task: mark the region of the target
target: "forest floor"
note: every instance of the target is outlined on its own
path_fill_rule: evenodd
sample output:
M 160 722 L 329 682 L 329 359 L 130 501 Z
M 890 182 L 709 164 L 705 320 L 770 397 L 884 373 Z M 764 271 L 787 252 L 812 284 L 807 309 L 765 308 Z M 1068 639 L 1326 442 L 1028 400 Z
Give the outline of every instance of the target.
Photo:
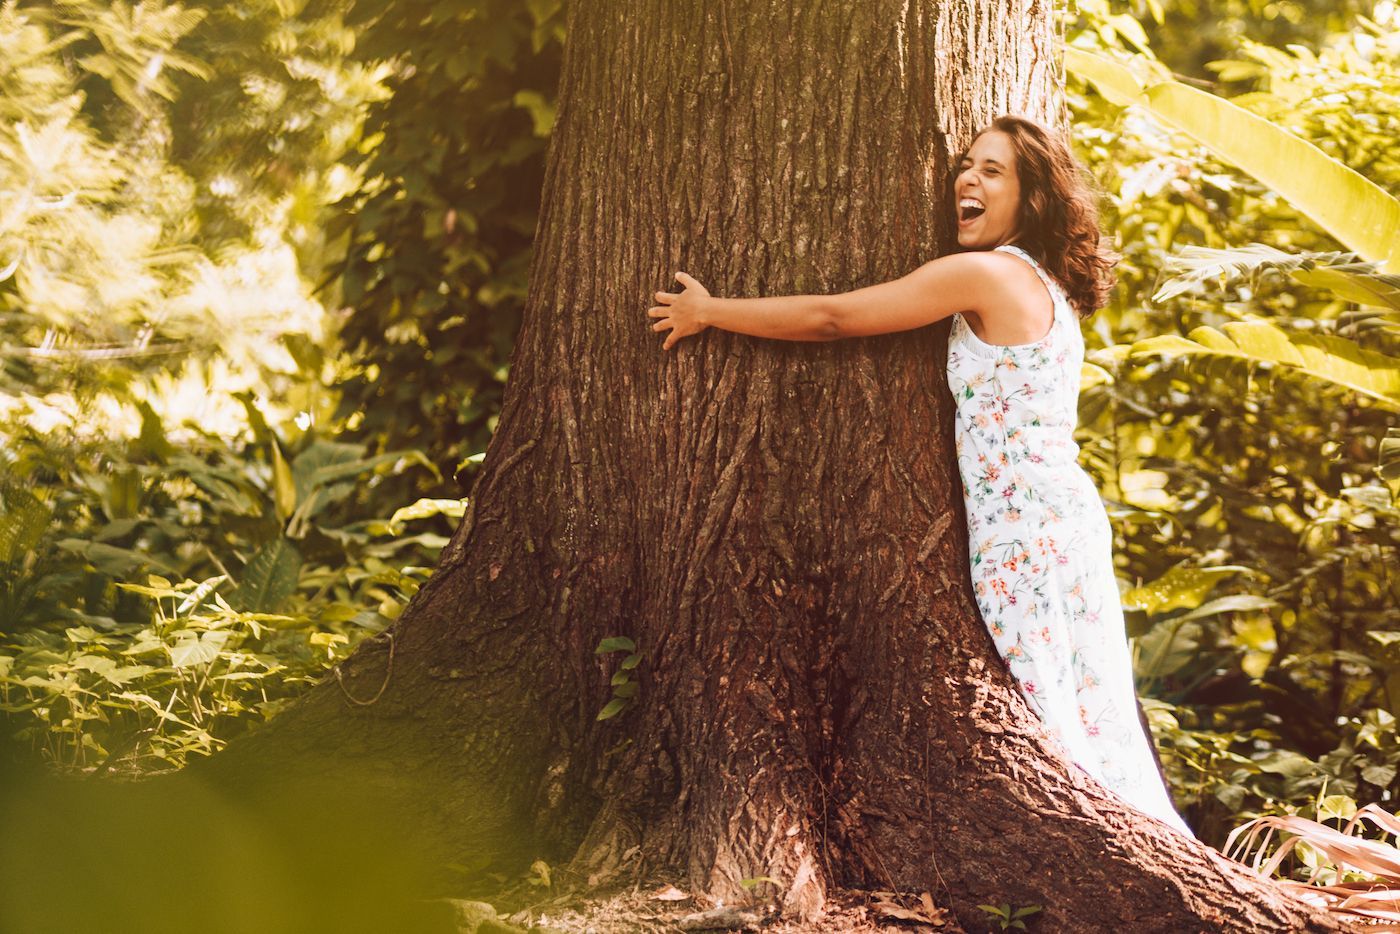
M 701 931 L 758 931 L 774 934 L 966 934 L 951 913 L 933 905 L 925 896 L 898 896 L 893 893 L 843 890 L 830 894 L 824 916 L 807 922 L 781 918 L 776 905 L 759 901 L 743 906 L 719 906 L 699 896 L 690 896 L 667 884 L 634 887 L 610 894 L 595 892 L 573 896 L 564 895 L 518 910 L 505 919 L 511 925 L 542 934 L 664 934 Z

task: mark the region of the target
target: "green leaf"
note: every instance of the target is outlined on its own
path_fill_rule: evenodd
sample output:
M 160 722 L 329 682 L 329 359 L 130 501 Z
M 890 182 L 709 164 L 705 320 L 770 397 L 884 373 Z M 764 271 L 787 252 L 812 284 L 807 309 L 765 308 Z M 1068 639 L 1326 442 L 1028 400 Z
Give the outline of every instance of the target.
M 614 716 L 624 709 L 629 703 L 629 699 L 615 697 L 606 704 L 598 713 L 596 720 L 600 721 L 608 719 Z
M 1178 617 L 1173 620 L 1192 620 L 1227 612 L 1235 612 L 1267 609 L 1278 605 L 1275 600 L 1257 595 L 1243 594 L 1235 594 L 1212 600 Z
M 632 639 L 622 636 L 615 636 L 602 639 L 595 650 L 595 654 L 601 654 L 618 651 L 635 652 L 636 646 Z
M 121 686 L 149 674 L 157 669 L 146 665 L 119 666 L 110 671 L 104 672 L 101 674 L 106 680 L 115 685 Z
M 530 113 L 533 123 L 533 132 L 538 137 L 548 137 L 552 130 L 556 116 L 556 105 L 536 91 L 526 90 L 518 90 L 511 101 L 518 107 L 522 107 Z
M 1394 500 L 1400 499 L 1400 428 L 1387 428 L 1385 437 L 1380 441 L 1378 463 L 1375 471 L 1382 481 L 1386 483 Z
M 1135 672 L 1140 678 L 1148 679 L 1169 676 L 1197 658 L 1199 654 L 1204 630 L 1199 622 L 1175 618 L 1161 621 L 1150 630 L 1134 640 L 1140 656 L 1135 666 Z
M 73 669 L 89 671 L 104 676 L 116 670 L 117 666 L 116 660 L 109 657 L 90 654 L 84 654 L 76 657 L 69 664 Z
M 1291 778 L 1297 778 L 1315 774 L 1318 769 L 1317 764 L 1303 755 L 1290 750 L 1278 749 L 1254 761 L 1255 766 L 1262 771 L 1285 776 Z
M 629 671 L 636 668 L 641 660 L 641 655 L 637 653 L 633 653 L 624 658 L 620 665 L 620 670 L 625 671 Z
M 275 612 L 296 588 L 302 563 L 301 555 L 289 541 L 279 537 L 263 545 L 245 567 L 238 586 L 229 597 L 229 604 L 236 609 L 249 612 L 268 613 Z
M 180 668 L 209 663 L 217 659 L 225 643 L 232 634 L 227 630 L 212 630 L 201 633 L 185 630 L 177 632 L 175 644 L 169 647 L 172 668 Z
M 317 441 L 297 456 L 292 465 L 299 505 L 288 523 L 287 534 L 293 538 L 302 538 L 308 530 L 310 520 L 328 506 L 354 493 L 358 487 L 353 478 L 376 470 L 387 463 L 400 471 L 415 464 L 427 467 L 440 479 L 436 466 L 419 450 L 394 451 L 363 459 L 358 456 L 365 450 L 363 445 L 324 441 Z
M 1318 803 L 1316 811 L 1316 820 L 1321 821 L 1332 819 L 1349 820 L 1356 814 L 1357 806 L 1355 799 L 1345 795 L 1329 795 L 1322 798 Z
M 139 437 L 130 445 L 136 454 L 146 454 L 157 463 L 166 464 L 174 452 L 174 448 L 169 442 L 159 416 L 147 400 L 138 400 L 137 405 L 141 415 L 141 427 Z
M 293 472 L 281 452 L 281 445 L 274 434 L 271 438 L 271 447 L 273 463 L 276 514 L 280 522 L 285 523 L 296 510 L 298 499 L 298 492 Z
M 125 577 L 144 567 L 150 566 L 177 575 L 179 570 L 164 560 L 154 555 L 96 542 L 91 542 L 69 537 L 56 543 L 58 548 L 81 556 L 100 572 L 113 577 Z
M 1122 63 L 1084 49 L 1065 47 L 1065 68 L 1092 82 L 1109 101 L 1122 105 L 1137 105 L 1164 124 L 1188 134 L 1218 155 L 1274 190 L 1343 243 L 1365 257 L 1384 263 L 1386 272 L 1400 272 L 1400 203 L 1382 188 L 1307 141 L 1229 101 L 1167 77 L 1161 68 L 1140 63 L 1137 73 Z
M 186 615 L 198 608 L 220 583 L 227 579 L 227 575 L 219 575 L 201 582 L 176 608 L 176 617 Z
M 1388 788 L 1395 779 L 1397 774 L 1397 766 L 1392 764 L 1376 764 L 1362 768 L 1361 773 L 1362 778 L 1371 784 L 1384 789 Z
M 1356 391 L 1393 407 L 1400 407 L 1400 359 L 1362 348 L 1353 342 L 1333 335 L 1288 334 L 1266 320 L 1252 320 L 1226 323 L 1223 333 L 1207 326 L 1196 327 L 1187 339 L 1173 334 L 1133 342 L 1129 356 L 1207 356 L 1288 367 L 1325 382 Z
M 1201 602 L 1220 580 L 1238 573 L 1249 573 L 1249 568 L 1233 565 L 1209 567 L 1192 567 L 1180 565 L 1172 568 L 1156 580 L 1131 589 L 1122 596 L 1123 607 L 1144 611 L 1150 615 L 1159 615 L 1174 609 L 1199 606 Z
M 780 885 L 779 881 L 769 876 L 759 876 L 750 878 L 740 879 L 740 886 L 746 890 L 751 890 L 762 884 Z
M 421 498 L 409 506 L 402 507 L 396 510 L 389 519 L 390 527 L 397 527 L 406 521 L 440 515 L 460 519 L 465 513 L 468 499 L 443 499 Z

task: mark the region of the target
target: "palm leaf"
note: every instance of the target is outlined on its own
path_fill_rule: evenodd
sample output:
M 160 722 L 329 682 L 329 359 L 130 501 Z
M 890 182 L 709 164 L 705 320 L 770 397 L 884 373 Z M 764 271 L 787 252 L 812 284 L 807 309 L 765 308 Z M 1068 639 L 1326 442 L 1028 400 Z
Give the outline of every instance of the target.
M 0 563 L 16 562 L 35 549 L 50 524 L 51 509 L 33 494 L 19 487 L 0 491 Z
M 1371 803 L 1358 810 L 1342 831 L 1296 815 L 1267 815 L 1250 821 L 1234 829 L 1226 839 L 1224 854 L 1250 866 L 1264 876 L 1274 876 L 1287 856 L 1300 845 L 1306 844 L 1322 857 L 1305 882 L 1280 880 L 1281 885 L 1310 903 L 1342 916 L 1353 916 L 1384 923 L 1366 926 L 1367 931 L 1400 931 L 1400 849 L 1383 842 L 1385 834 L 1400 833 L 1400 818 Z M 1370 823 L 1382 833 L 1382 841 L 1366 839 L 1355 832 L 1365 821 Z M 1292 835 L 1281 839 L 1273 853 L 1265 859 L 1276 833 Z M 1320 884 L 1323 872 L 1330 870 L 1335 878 L 1331 884 Z M 1341 881 L 1345 873 L 1364 876 L 1360 879 Z
M 1167 276 L 1152 297 L 1152 301 L 1163 301 L 1184 293 L 1241 278 L 1255 285 L 1265 271 L 1286 272 L 1303 285 L 1330 291 L 1342 299 L 1364 305 L 1400 311 L 1400 276 L 1381 273 L 1379 263 L 1362 261 L 1352 252 L 1313 252 L 1289 253 L 1261 243 L 1253 243 L 1225 250 L 1187 245 L 1169 256 L 1163 270 Z

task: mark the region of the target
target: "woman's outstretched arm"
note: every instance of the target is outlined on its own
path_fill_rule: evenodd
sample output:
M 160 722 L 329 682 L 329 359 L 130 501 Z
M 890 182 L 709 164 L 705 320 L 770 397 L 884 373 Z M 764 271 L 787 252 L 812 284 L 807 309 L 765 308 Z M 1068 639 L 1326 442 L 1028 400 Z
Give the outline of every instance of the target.
M 686 288 L 682 293 L 656 292 L 655 297 L 661 304 L 648 309 L 648 316 L 659 319 L 652 324 L 653 331 L 671 330 L 662 348 L 669 349 L 676 341 L 711 327 L 762 337 L 799 341 L 826 341 L 906 330 L 933 323 L 960 311 L 977 311 L 992 304 L 1005 270 L 1001 254 L 970 252 L 949 255 L 929 262 L 898 279 L 835 295 L 800 295 L 747 298 L 714 298 L 697 280 L 682 271 L 675 276 Z

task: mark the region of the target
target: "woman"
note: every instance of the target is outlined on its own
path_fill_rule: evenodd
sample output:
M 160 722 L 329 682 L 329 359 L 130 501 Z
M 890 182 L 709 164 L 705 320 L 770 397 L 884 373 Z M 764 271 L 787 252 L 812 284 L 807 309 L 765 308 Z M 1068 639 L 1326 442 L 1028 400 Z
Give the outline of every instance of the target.
M 952 317 L 946 373 L 957 405 L 956 448 L 967 513 L 973 587 L 981 615 L 1024 697 L 1072 761 L 1132 805 L 1191 836 L 1170 800 L 1137 713 L 1132 672 L 1113 566 L 1111 527 L 1092 479 L 1078 466 L 1074 431 L 1083 351 L 1078 321 L 1106 303 L 1116 257 L 1101 247 L 1096 205 L 1071 154 L 1063 143 L 1033 121 L 1006 115 L 979 133 L 961 161 L 954 187 L 958 242 L 963 251 L 930 261 L 902 278 L 841 294 L 781 296 L 743 299 L 713 297 L 698 281 L 680 271 L 681 293 L 656 292 L 653 331 L 669 330 L 663 348 L 709 327 L 776 339 L 822 341 L 907 330 Z

